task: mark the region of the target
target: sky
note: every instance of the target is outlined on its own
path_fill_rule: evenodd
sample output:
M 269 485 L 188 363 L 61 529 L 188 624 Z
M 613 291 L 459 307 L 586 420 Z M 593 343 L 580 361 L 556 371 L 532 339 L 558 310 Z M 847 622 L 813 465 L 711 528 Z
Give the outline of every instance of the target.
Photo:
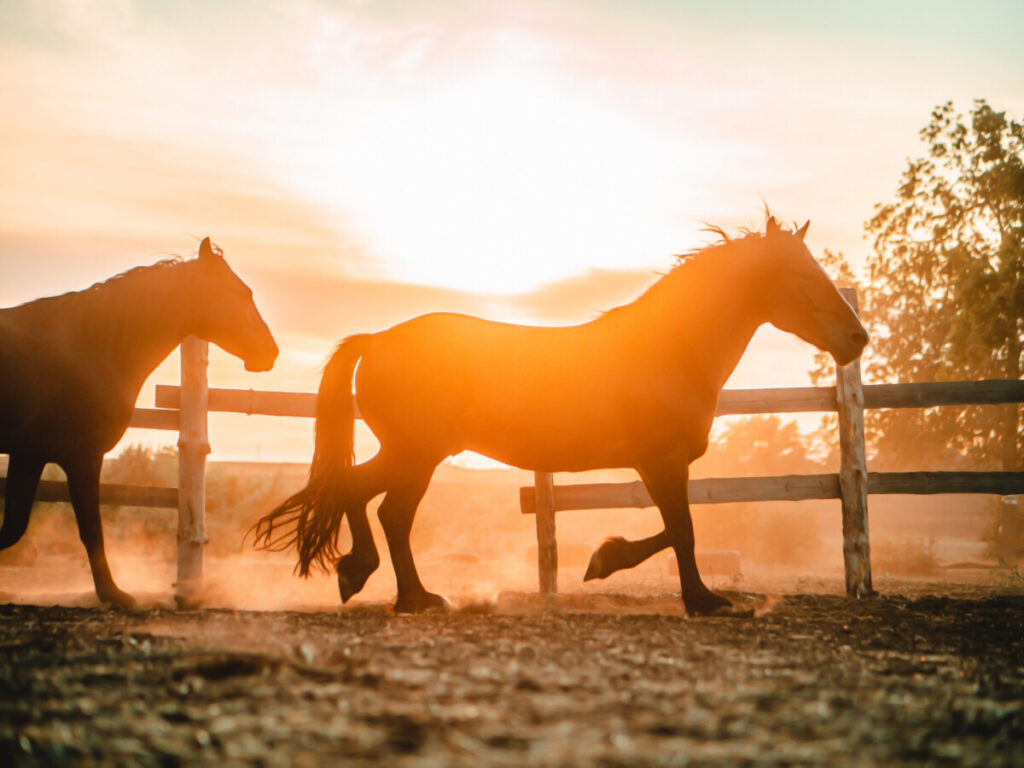
M 966 113 L 976 97 L 1018 115 L 1024 113 L 1024 5 L 1018 2 L 704 2 L 637 0 L 329 2 L 0 0 L 0 307 L 80 288 L 171 254 L 191 255 L 208 234 L 250 287 L 282 350 L 274 372 L 252 375 L 221 351 L 211 352 L 210 386 L 314 392 L 324 358 L 342 335 L 379 330 L 426 311 L 451 310 L 522 323 L 575 324 L 634 298 L 674 263 L 673 255 L 709 242 L 704 225 L 760 228 L 766 204 L 786 222 L 812 221 L 806 241 L 813 252 L 842 251 L 858 270 L 870 250 L 861 233 L 874 205 L 892 198 L 907 159 L 921 154 L 918 133 L 935 105 L 951 99 Z M 214 414 L 210 419 L 213 459 L 308 460 L 312 425 L 302 421 Z M 814 350 L 770 328 L 758 332 L 729 387 L 805 386 Z M 172 355 L 145 386 L 138 405 L 151 407 L 153 382 L 176 383 L 178 359 Z M 130 430 L 124 442 L 174 442 L 171 435 Z

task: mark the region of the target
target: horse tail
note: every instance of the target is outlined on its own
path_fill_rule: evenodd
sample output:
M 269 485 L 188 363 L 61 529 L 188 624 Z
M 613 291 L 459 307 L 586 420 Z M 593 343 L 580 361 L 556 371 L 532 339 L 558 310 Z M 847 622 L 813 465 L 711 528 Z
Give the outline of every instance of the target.
M 327 572 L 339 556 L 336 542 L 345 510 L 358 501 L 354 496 L 349 477 L 354 463 L 354 398 L 352 392 L 352 381 L 355 368 L 367 348 L 371 334 L 360 334 L 348 337 L 341 342 L 325 366 L 316 400 L 315 445 L 307 484 L 258 521 L 250 530 L 255 536 L 254 546 L 264 550 L 281 551 L 295 545 L 299 558 L 297 568 L 300 576 L 308 576 L 312 565 Z

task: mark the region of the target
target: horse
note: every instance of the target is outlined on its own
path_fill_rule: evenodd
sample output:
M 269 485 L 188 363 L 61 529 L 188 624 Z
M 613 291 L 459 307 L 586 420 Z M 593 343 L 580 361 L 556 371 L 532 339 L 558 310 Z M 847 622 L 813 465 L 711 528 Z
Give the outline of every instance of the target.
M 25 533 L 44 464 L 54 461 L 64 469 L 80 536 L 87 553 L 97 596 L 103 602 L 131 608 L 135 600 L 115 585 L 106 557 L 99 508 L 99 479 L 104 454 L 115 446 L 127 429 L 139 391 L 152 370 L 188 335 L 198 335 L 242 359 L 249 371 L 270 371 L 277 357 L 278 347 L 253 301 L 252 290 L 230 269 L 221 251 L 206 238 L 200 244 L 198 258 L 190 260 L 167 259 L 152 265 L 137 267 L 84 290 L 36 300 L 0 311 L 0 453 L 9 454 L 3 523 L 0 527 L 0 551 L 15 544 Z
M 863 325 L 803 243 L 809 223 L 790 233 L 769 216 L 764 233 L 753 232 L 684 254 L 676 265 L 633 302 L 611 310 L 586 323 L 568 327 L 535 327 L 500 323 L 458 314 L 426 314 L 377 333 L 344 338 L 326 364 L 318 393 L 313 457 L 307 484 L 254 524 L 255 546 L 269 550 L 297 549 L 299 575 L 308 577 L 311 567 L 327 571 L 334 560 L 343 602 L 360 590 L 380 562 L 366 518 L 367 501 L 385 491 L 378 511 L 397 580 L 396 613 L 444 609 L 448 601 L 422 586 L 408 542 L 415 512 L 438 463 L 467 449 L 519 468 L 548 472 L 630 467 L 637 469 L 665 523 L 662 538 L 677 554 L 683 607 L 689 616 L 731 612 L 731 602 L 708 589 L 701 580 L 694 557 L 694 535 L 687 494 L 688 465 L 705 452 L 720 392 L 759 325 L 770 323 L 830 352 L 841 365 L 856 359 L 869 340 Z M 354 464 L 353 429 L 355 407 L 381 443 L 378 454 L 362 464 Z M 336 541 L 343 516 L 348 515 L 353 548 L 340 559 Z

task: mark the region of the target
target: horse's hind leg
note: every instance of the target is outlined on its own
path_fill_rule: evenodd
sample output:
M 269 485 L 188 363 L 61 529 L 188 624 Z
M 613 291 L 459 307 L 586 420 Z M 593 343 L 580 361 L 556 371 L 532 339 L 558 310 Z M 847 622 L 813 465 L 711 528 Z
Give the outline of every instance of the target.
M 611 537 L 605 540 L 593 554 L 591 558 L 584 576 L 584 581 L 606 578 L 616 571 L 635 567 L 659 552 L 672 546 L 666 530 L 642 540 L 630 541 L 620 537 Z
M 68 480 L 68 485 L 81 539 L 86 548 L 97 594 L 100 600 L 128 608 L 135 607 L 135 600 L 117 587 L 113 580 L 105 554 L 102 526 L 99 510 L 99 477 L 102 458 L 101 454 L 95 457 L 91 456 L 64 465 Z
M 436 609 L 447 609 L 448 601 L 439 595 L 427 591 L 420 581 L 411 552 L 409 536 L 417 507 L 427 489 L 436 464 L 409 464 L 397 464 L 401 474 L 396 474 L 389 484 L 387 493 L 379 508 L 378 515 L 385 533 L 396 577 L 398 594 L 394 609 L 397 613 L 413 613 Z
M 5 495 L 5 508 L 3 522 L 0 528 L 0 550 L 8 548 L 19 541 L 27 528 L 35 495 L 45 462 L 39 459 L 27 457 L 22 454 L 12 454 L 9 458 Z
M 347 510 L 346 514 L 352 538 L 352 550 L 340 558 L 337 564 L 337 575 L 340 594 L 343 604 L 362 589 L 370 575 L 375 571 L 379 564 L 379 557 L 369 525 L 365 505 Z
M 336 567 L 340 597 L 344 603 L 361 590 L 369 577 L 379 566 L 379 557 L 367 518 L 366 503 L 386 488 L 388 465 L 385 457 L 379 454 L 366 462 L 351 468 L 347 482 L 352 500 L 345 511 L 352 539 L 352 549 L 338 560 Z

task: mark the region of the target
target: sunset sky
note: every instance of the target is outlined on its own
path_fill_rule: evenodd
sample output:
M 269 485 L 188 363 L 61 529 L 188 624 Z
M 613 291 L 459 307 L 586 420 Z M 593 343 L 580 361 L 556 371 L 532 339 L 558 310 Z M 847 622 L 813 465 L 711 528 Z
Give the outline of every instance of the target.
M 809 247 L 842 251 L 858 266 L 869 251 L 861 230 L 875 203 L 891 199 L 907 157 L 921 153 L 917 135 L 935 105 L 952 98 L 965 113 L 978 96 L 1017 115 L 1024 113 L 1024 3 L 1007 2 L 745 2 L 509 0 L 505 2 L 177 2 L 0 0 L 0 307 L 73 290 L 173 253 L 192 256 L 200 238 L 209 234 L 250 287 L 283 352 L 273 373 L 251 374 L 222 352 L 212 354 L 210 386 L 313 391 L 333 342 L 351 332 L 378 330 L 423 311 L 454 310 L 528 323 L 577 323 L 637 296 L 680 252 L 709 241 L 702 224 L 760 227 L 765 202 L 786 222 L 810 220 Z M 242 416 L 212 417 L 213 458 L 308 460 L 312 424 Z M 806 385 L 812 348 L 772 330 L 758 333 L 730 386 Z M 152 406 L 152 381 L 176 383 L 177 356 L 158 368 L 139 405 Z M 131 430 L 127 441 L 174 442 L 171 435 Z

